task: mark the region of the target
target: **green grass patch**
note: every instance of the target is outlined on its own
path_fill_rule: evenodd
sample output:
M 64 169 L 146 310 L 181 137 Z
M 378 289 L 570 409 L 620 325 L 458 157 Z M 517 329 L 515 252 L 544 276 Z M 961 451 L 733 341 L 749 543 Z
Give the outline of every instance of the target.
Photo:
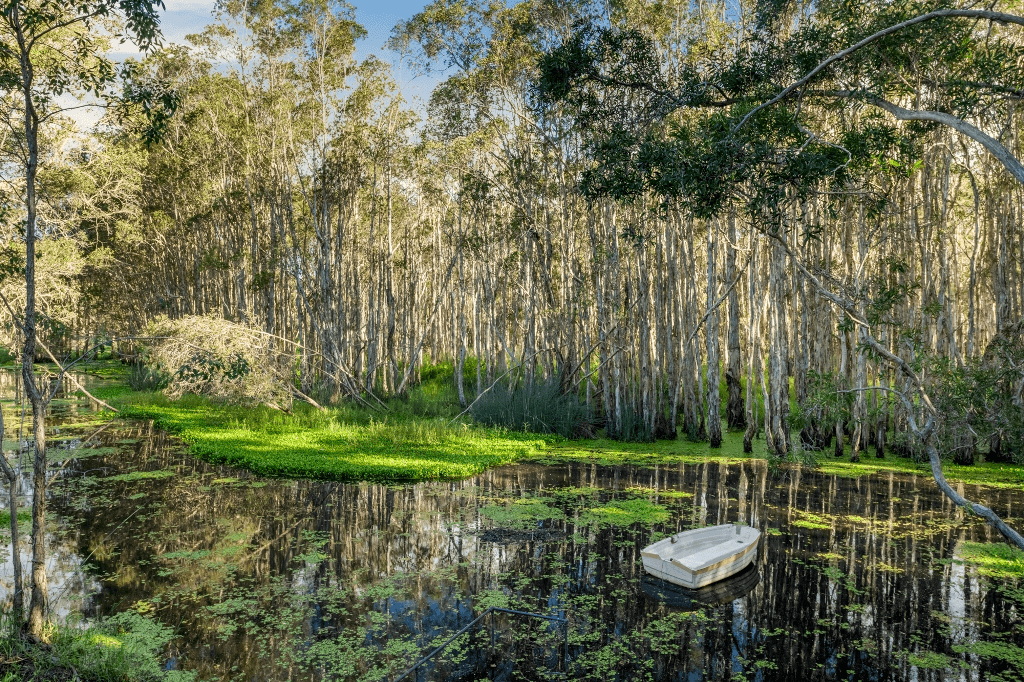
M 446 420 L 358 413 L 349 406 L 320 411 L 300 403 L 290 415 L 264 407 L 251 408 L 218 404 L 199 396 L 188 396 L 174 402 L 159 393 L 132 393 L 118 400 L 123 416 L 154 420 L 156 425 L 180 436 L 191 448 L 193 454 L 213 462 L 242 467 L 261 475 L 336 480 L 361 480 L 388 482 L 464 478 L 492 466 L 509 463 L 544 449 L 545 442 L 535 436 L 457 424 L 450 425 Z
M 565 461 L 584 461 L 604 465 L 634 464 L 644 466 L 690 464 L 714 461 L 732 464 L 754 459 L 768 460 L 764 440 L 754 439 L 752 453 L 743 453 L 743 433 L 728 430 L 723 435 L 722 447 L 714 450 L 707 443 L 690 441 L 682 437 L 676 440 L 665 440 L 652 443 L 630 443 L 606 439 L 582 440 L 556 440 L 533 458 L 543 463 L 554 464 Z M 890 472 L 921 475 L 931 478 L 930 465 L 889 453 L 883 459 L 875 458 L 873 449 L 862 453 L 860 462 L 849 462 L 849 450 L 843 458 L 834 458 L 830 451 L 818 454 L 816 470 L 841 477 L 852 478 Z M 993 487 L 1024 487 L 1024 466 L 1002 463 L 981 462 L 970 466 L 960 466 L 946 461 L 942 467 L 948 480 L 969 485 L 981 485 Z
M 721 448 L 713 449 L 707 444 L 682 438 L 651 443 L 623 442 L 604 438 L 575 440 L 449 422 L 460 411 L 452 385 L 452 366 L 444 364 L 423 368 L 421 385 L 414 387 L 406 398 L 388 400 L 386 411 L 374 412 L 349 401 L 322 412 L 298 403 L 291 416 L 265 407 L 235 407 L 192 396 L 171 402 L 158 392 L 134 392 L 127 384 L 128 367 L 114 363 L 88 363 L 86 371 L 120 381 L 94 389 L 92 393 L 122 410 L 121 416 L 151 419 L 159 426 L 179 435 L 197 455 L 210 461 L 243 467 L 262 475 L 340 480 L 368 480 L 384 483 L 459 478 L 479 473 L 488 467 L 527 459 L 548 465 L 582 461 L 604 465 L 670 466 L 714 461 L 729 465 L 753 459 L 768 460 L 764 439 L 754 439 L 752 453 L 743 453 L 743 433 L 726 430 Z M 862 453 L 860 462 L 849 462 L 849 454 L 837 459 L 829 452 L 817 454 L 817 471 L 848 478 L 892 472 L 930 477 L 928 465 L 890 454 L 879 460 L 871 450 Z M 950 481 L 997 487 L 1024 486 L 1024 466 L 984 462 L 967 467 L 946 463 L 944 469 Z M 93 419 L 98 425 L 114 416 L 102 412 Z M 467 380 L 473 372 L 472 363 L 466 364 Z
M 651 443 L 617 441 L 605 438 L 585 440 L 557 440 L 539 456 L 545 461 L 551 463 L 562 461 L 588 461 L 603 465 L 635 464 L 644 465 L 663 465 L 696 463 L 712 460 L 738 462 L 753 458 L 766 459 L 764 441 L 754 441 L 754 452 L 749 455 L 743 453 L 742 433 L 725 433 L 722 448 L 712 450 L 707 443 L 690 441 L 684 438 L 658 441 Z

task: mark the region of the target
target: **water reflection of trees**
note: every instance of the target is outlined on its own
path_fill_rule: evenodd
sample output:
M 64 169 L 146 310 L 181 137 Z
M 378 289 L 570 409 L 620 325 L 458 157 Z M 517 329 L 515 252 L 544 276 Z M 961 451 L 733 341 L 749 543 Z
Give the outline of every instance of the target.
M 469 621 L 482 603 L 498 594 L 518 608 L 570 615 L 578 678 L 615 672 L 625 679 L 721 679 L 740 671 L 757 672 L 761 679 L 943 679 L 943 671 L 911 670 L 908 654 L 929 649 L 969 663 L 962 679 L 981 679 L 987 663 L 952 648 L 1013 628 L 1018 608 L 979 583 L 976 574 L 951 560 L 959 540 L 995 541 L 992 530 L 963 516 L 922 476 L 890 475 L 849 479 L 796 469 L 774 474 L 762 463 L 681 465 L 676 467 L 518 466 L 492 470 L 471 480 L 396 487 L 309 482 L 262 482 L 236 471 L 207 466 L 183 455 L 160 435 L 136 426 L 139 441 L 128 459 L 82 460 L 80 468 L 175 470 L 174 478 L 96 483 L 85 477 L 65 487 L 57 508 L 74 520 L 72 544 L 107 577 L 91 602 L 94 613 L 105 613 L 159 596 L 158 617 L 182 627 L 185 664 L 216 680 L 232 669 L 243 679 L 303 678 L 297 660 L 317 642 L 347 641 L 353 678 L 379 664 L 400 667 L 420 648 Z M 674 510 L 671 519 L 653 530 L 665 534 L 697 525 L 743 521 L 765 530 L 758 558 L 760 579 L 749 595 L 687 615 L 643 595 L 638 551 L 652 539 L 651 528 L 579 527 L 582 506 L 565 505 L 565 488 L 598 489 L 595 500 L 641 494 Z M 481 541 L 476 532 L 490 524 L 479 508 L 528 495 L 553 495 L 565 508 L 566 518 L 542 522 L 552 532 L 541 539 L 505 545 Z M 522 662 L 539 654 L 537 641 L 552 637 L 541 627 L 503 618 L 501 647 L 515 649 Z M 248 596 L 256 621 L 218 637 L 231 609 L 206 610 Z M 1020 491 L 977 489 L 968 492 L 1004 514 L 1023 500 Z M 415 644 L 392 656 L 381 649 L 401 639 Z M 522 677 L 540 676 L 520 665 Z M 666 493 L 689 492 L 684 500 Z

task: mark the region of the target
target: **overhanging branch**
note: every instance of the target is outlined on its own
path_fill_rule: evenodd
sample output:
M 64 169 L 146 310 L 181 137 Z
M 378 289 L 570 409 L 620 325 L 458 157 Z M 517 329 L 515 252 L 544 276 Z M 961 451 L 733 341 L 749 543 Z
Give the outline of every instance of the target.
M 820 63 L 804 76 L 783 90 L 770 100 L 749 111 L 732 129 L 732 133 L 738 131 L 755 114 L 787 98 L 808 83 L 816 76 L 831 65 L 841 60 L 868 45 L 911 26 L 942 18 L 967 18 L 982 19 L 1007 24 L 1011 23 L 1024 26 L 1024 17 L 1001 12 L 986 10 L 956 9 L 948 9 L 930 12 L 890 26 L 867 37 L 852 46 L 829 57 Z

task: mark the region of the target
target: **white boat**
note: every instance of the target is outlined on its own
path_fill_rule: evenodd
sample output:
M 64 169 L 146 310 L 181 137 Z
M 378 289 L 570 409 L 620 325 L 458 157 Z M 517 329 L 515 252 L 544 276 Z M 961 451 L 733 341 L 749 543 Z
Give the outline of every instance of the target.
M 663 539 L 643 549 L 641 555 L 645 570 L 652 575 L 685 588 L 696 589 L 731 576 L 748 566 L 754 558 L 761 533 L 753 527 L 733 524 L 726 524 L 682 532 Z

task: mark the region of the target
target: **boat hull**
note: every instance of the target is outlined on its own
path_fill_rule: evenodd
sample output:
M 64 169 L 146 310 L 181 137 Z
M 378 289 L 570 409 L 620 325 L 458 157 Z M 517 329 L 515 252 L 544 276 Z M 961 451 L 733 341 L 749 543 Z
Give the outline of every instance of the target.
M 641 577 L 641 590 L 647 598 L 670 607 L 692 610 L 705 606 L 732 602 L 749 594 L 759 584 L 760 576 L 756 563 L 752 562 L 748 567 L 725 579 L 696 590 L 685 588 L 646 574 Z

